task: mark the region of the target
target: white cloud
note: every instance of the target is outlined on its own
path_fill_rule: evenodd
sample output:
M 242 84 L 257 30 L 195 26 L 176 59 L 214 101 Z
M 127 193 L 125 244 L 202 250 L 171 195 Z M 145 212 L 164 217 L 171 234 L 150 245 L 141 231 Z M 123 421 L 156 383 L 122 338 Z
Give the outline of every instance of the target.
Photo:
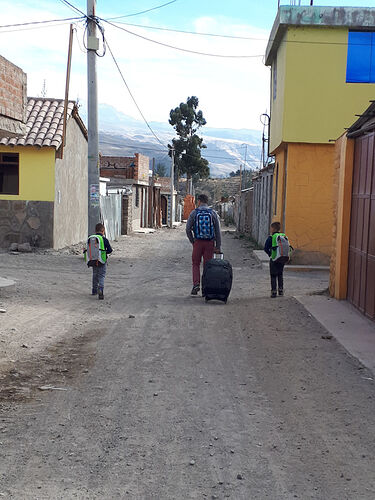
M 269 107 L 269 70 L 262 64 L 262 58 L 246 59 L 232 59 L 200 56 L 174 50 L 148 42 L 104 23 L 106 35 L 112 50 L 136 99 L 149 121 L 167 121 L 170 110 L 191 95 L 197 95 L 208 124 L 213 127 L 260 128 L 259 115 Z M 39 95 L 45 78 L 48 94 L 52 97 L 63 97 L 64 91 L 69 26 L 65 25 L 35 30 L 0 33 L 1 54 L 23 68 L 28 75 L 28 95 Z M 168 44 L 196 51 L 219 54 L 251 55 L 264 54 L 268 32 L 224 18 L 204 17 L 194 20 L 195 31 L 212 32 L 258 38 L 262 40 L 245 40 L 189 35 L 124 26 L 128 29 L 141 35 Z M 108 51 L 104 58 L 98 58 L 98 75 L 99 101 L 112 105 L 127 114 L 139 119 L 139 114 L 127 92 Z M 77 36 L 82 47 L 83 29 L 79 25 L 74 44 L 70 97 L 86 100 L 86 55 L 80 51 Z M 22 19 L 27 20 L 66 17 L 66 12 L 36 9 L 29 6 L 22 11 Z M 22 22 L 17 1 L 2 17 L 2 24 Z

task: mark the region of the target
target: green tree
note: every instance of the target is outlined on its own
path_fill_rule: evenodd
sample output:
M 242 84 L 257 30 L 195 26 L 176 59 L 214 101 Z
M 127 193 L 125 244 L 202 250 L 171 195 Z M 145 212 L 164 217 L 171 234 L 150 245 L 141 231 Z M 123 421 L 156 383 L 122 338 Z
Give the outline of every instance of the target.
M 175 130 L 178 137 L 172 140 L 172 145 L 168 145 L 170 149 L 169 155 L 172 156 L 172 147 L 175 151 L 175 167 L 177 176 L 187 175 L 187 185 L 190 186 L 190 179 L 201 179 L 208 178 L 210 173 L 208 161 L 201 157 L 201 150 L 207 147 L 203 144 L 203 139 L 197 135 L 198 129 L 206 124 L 202 111 L 198 109 L 199 101 L 197 97 L 193 96 L 187 99 L 186 103 L 182 103 L 176 108 L 171 110 L 169 122 Z
M 158 163 L 156 166 L 154 174 L 158 176 L 159 177 L 165 177 L 167 172 L 167 170 L 166 165 L 162 163 Z

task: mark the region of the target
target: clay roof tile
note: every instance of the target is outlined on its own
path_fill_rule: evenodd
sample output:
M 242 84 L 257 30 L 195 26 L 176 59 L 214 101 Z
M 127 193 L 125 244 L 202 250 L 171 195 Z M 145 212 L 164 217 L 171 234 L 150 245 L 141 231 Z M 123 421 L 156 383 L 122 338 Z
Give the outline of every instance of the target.
M 28 98 L 26 122 L 26 134 L 20 138 L 4 138 L 0 140 L 0 144 L 4 145 L 37 146 L 53 147 L 57 149 L 61 146 L 62 142 L 64 107 L 64 99 L 34 98 Z M 67 108 L 67 117 L 74 115 L 83 133 L 87 138 L 87 132 L 78 114 L 75 102 L 69 100 Z

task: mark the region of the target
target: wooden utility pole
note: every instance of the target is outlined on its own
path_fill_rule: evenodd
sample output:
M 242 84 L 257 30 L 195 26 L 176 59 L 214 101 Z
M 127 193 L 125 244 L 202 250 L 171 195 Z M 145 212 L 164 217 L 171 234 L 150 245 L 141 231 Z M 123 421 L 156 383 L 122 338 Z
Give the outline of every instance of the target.
M 99 40 L 97 36 L 97 30 L 96 23 L 94 19 L 95 14 L 96 0 L 87 0 L 87 39 L 86 43 L 87 47 L 87 65 L 88 87 L 88 230 L 89 234 L 95 234 L 95 225 L 99 222 L 100 216 L 99 163 L 98 119 L 97 81 L 96 60 L 99 47 Z
M 173 229 L 174 215 L 174 167 L 175 155 L 175 151 L 176 150 L 172 149 L 171 174 L 171 188 L 170 209 L 170 216 L 169 227 Z
M 73 24 L 70 24 L 70 31 L 68 51 L 67 69 L 66 74 L 65 98 L 64 105 L 63 126 L 62 141 L 61 148 L 59 154 L 59 158 L 63 159 L 63 152 L 66 142 L 66 135 L 67 113 L 68 104 L 69 88 L 70 83 L 71 63 L 72 54 L 73 32 Z M 44 83 L 45 86 L 45 80 Z

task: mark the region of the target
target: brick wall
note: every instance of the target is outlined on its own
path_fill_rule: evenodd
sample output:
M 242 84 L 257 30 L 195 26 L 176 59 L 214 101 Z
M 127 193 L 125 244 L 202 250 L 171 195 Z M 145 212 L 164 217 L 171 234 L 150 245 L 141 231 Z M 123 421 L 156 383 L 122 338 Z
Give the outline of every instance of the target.
M 136 166 L 137 168 L 136 177 L 135 177 L 137 180 L 148 181 L 149 177 L 150 164 L 150 160 L 149 157 L 143 155 L 138 153 L 135 154 L 136 160 Z
M 132 194 L 128 195 L 124 195 L 122 199 L 122 215 L 121 234 L 126 235 L 130 234 L 132 231 L 132 209 L 133 203 L 132 198 Z
M 136 171 L 136 162 L 134 157 L 128 157 L 106 156 L 100 156 L 100 175 L 104 177 L 116 178 L 135 179 Z M 133 163 L 133 167 L 129 166 Z
M 19 68 L 6 59 L 0 56 L 0 133 L 2 137 L 7 136 L 24 135 L 26 131 L 24 124 L 26 119 L 26 106 L 27 102 L 26 79 L 26 74 Z

